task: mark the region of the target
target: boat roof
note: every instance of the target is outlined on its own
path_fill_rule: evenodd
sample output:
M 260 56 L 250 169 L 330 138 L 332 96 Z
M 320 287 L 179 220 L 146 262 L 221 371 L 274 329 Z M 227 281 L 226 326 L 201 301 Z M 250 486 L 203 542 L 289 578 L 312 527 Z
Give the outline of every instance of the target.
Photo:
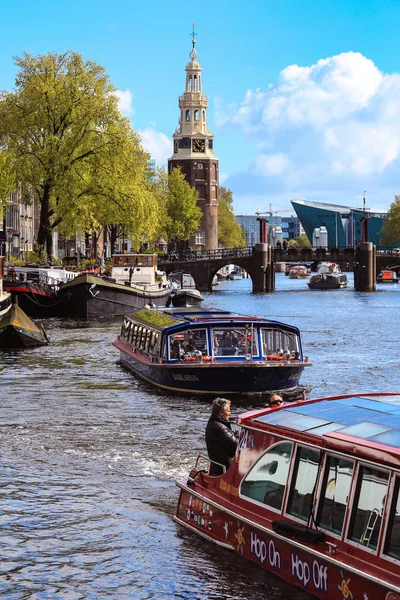
M 181 322 L 185 322 L 193 324 L 235 324 L 240 325 L 240 323 L 261 324 L 276 325 L 297 332 L 299 331 L 297 327 L 280 322 L 260 317 L 244 315 L 226 310 L 214 308 L 198 307 L 173 307 L 157 309 L 170 316 L 174 319 Z
M 243 425 L 251 425 L 256 428 L 280 431 L 284 429 L 287 433 L 289 429 L 295 437 L 301 437 L 308 441 L 313 440 L 318 445 L 344 451 L 379 462 L 388 463 L 400 469 L 400 393 L 372 393 L 365 394 L 328 397 L 286 405 L 278 410 L 265 409 L 261 411 L 254 411 L 241 415 L 239 421 Z

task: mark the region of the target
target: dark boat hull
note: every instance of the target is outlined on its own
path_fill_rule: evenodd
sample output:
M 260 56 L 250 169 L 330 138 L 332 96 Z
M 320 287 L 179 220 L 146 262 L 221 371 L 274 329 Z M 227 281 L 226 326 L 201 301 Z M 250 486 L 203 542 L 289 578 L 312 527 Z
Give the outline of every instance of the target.
M 14 304 L 0 317 L 0 348 L 25 348 L 46 345 L 48 344 L 48 339 L 44 330 L 36 326 L 22 310 L 18 305 Z
M 37 318 L 60 316 L 60 303 L 58 298 L 56 289 L 48 285 L 37 282 L 30 282 L 10 281 L 4 280 L 3 286 L 5 291 L 13 294 L 17 299 L 19 307 L 30 317 Z
M 283 364 L 262 362 L 244 363 L 231 362 L 199 363 L 194 362 L 188 363 L 161 364 L 148 362 L 142 355 L 134 353 L 131 348 L 119 340 L 112 343 L 120 350 L 120 362 L 138 376 L 158 387 L 178 392 L 198 394 L 215 394 L 219 395 L 236 394 L 258 394 L 276 391 L 291 391 L 298 387 L 301 375 L 304 368 L 304 363 Z
M 316 289 L 320 290 L 327 289 L 339 289 L 347 287 L 348 280 L 346 274 L 339 274 L 335 275 L 331 274 L 319 274 L 311 277 L 310 281 L 308 283 L 308 287 L 311 289 Z
M 83 274 L 60 286 L 59 295 L 61 302 L 61 316 L 88 319 L 98 317 L 117 316 L 126 314 L 135 309 L 142 308 L 146 305 L 152 303 L 156 306 L 165 307 L 170 294 L 170 289 L 163 289 L 152 292 L 144 292 L 135 288 L 110 282 L 100 276 Z

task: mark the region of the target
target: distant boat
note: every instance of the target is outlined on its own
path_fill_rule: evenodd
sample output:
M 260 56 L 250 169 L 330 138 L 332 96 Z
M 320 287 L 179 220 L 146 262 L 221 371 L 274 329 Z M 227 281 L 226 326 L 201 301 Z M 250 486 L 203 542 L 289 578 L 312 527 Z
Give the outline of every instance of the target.
M 171 302 L 172 306 L 177 307 L 191 307 L 198 306 L 202 303 L 204 299 L 200 292 L 195 288 L 185 288 L 185 287 L 175 291 L 171 295 Z
M 289 268 L 288 274 L 289 278 L 294 279 L 302 279 L 310 277 L 311 273 L 310 269 L 304 265 L 294 265 Z
M 44 345 L 48 344 L 49 340 L 43 327 L 39 328 L 33 322 L 22 310 L 16 302 L 10 305 L 5 310 L 0 313 L 0 348 L 24 348 Z
M 396 272 L 392 270 L 388 269 L 384 269 L 379 272 L 379 273 L 377 277 L 377 283 L 397 283 L 399 282 L 399 278 Z
M 230 272 L 227 278 L 227 279 L 232 280 L 240 280 L 242 279 L 242 275 L 240 271 L 236 270 L 234 270 Z
M 346 274 L 341 272 L 339 265 L 327 261 L 319 264 L 317 273 L 311 277 L 307 285 L 311 289 L 339 289 L 347 287 L 348 280 Z

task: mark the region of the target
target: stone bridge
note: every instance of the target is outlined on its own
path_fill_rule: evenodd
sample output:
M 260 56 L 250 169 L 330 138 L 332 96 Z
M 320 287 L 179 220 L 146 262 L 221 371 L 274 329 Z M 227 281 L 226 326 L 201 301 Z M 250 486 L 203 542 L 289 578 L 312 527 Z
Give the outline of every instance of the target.
M 280 262 L 296 262 L 317 263 L 321 261 L 329 261 L 338 263 L 344 271 L 354 271 L 355 279 L 355 286 L 358 291 L 372 291 L 376 289 L 376 274 L 383 268 L 400 264 L 400 256 L 393 255 L 391 250 L 376 250 L 372 243 L 366 242 L 360 244 L 355 248 L 333 248 L 329 249 L 321 248 L 297 248 L 279 249 L 266 244 L 257 244 L 253 247 L 210 250 L 202 253 L 194 252 L 189 252 L 184 255 L 173 253 L 159 258 L 158 268 L 169 274 L 174 271 L 189 273 L 193 278 L 197 288 L 201 291 L 212 291 L 212 282 L 217 272 L 226 265 L 233 264 L 245 270 L 251 276 L 253 292 L 269 292 L 275 290 L 275 263 Z M 397 265 L 396 270 L 400 269 Z

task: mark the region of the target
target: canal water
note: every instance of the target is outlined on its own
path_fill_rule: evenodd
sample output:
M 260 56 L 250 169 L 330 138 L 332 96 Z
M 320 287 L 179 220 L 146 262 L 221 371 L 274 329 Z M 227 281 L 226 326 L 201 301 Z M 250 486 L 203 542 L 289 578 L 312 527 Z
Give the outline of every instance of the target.
M 245 560 L 181 530 L 172 520 L 179 492 L 173 481 L 188 474 L 198 453 L 205 453 L 204 430 L 210 411 L 210 400 L 162 393 L 139 381 L 118 364 L 118 355 L 111 343 L 119 331 L 120 318 L 89 323 L 49 320 L 46 324 L 51 341 L 49 347 L 10 353 L 0 351 L 0 598 L 15 600 L 36 599 L 195 599 L 308 600 L 308 594 L 290 586 Z M 303 348 L 313 365 L 304 371 L 302 383 L 311 389 L 308 397 L 362 391 L 400 391 L 399 317 L 400 287 L 390 283 L 371 294 L 354 292 L 351 276 L 348 289 L 333 291 L 309 291 L 305 280 L 292 280 L 277 273 L 275 293 L 268 295 L 252 295 L 250 279 L 220 283 L 205 299 L 209 305 L 272 318 L 298 326 L 302 332 Z M 232 413 L 264 405 L 265 398 L 248 401 L 235 399 Z

